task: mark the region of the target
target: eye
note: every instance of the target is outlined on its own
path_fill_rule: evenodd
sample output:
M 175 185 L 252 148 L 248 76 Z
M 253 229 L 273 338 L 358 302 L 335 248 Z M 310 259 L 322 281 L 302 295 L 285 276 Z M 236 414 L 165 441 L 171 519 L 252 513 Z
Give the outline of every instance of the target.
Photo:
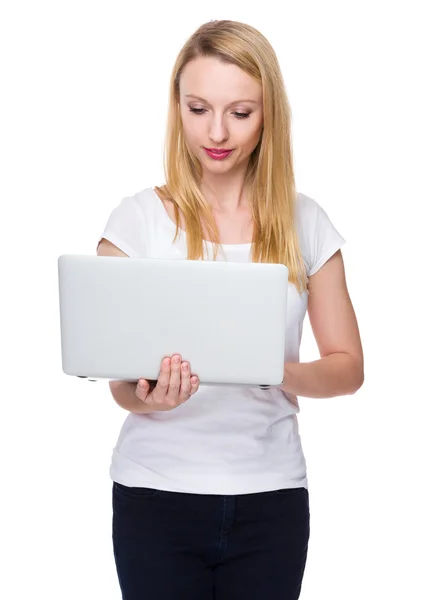
M 232 114 L 235 114 L 238 120 L 239 119 L 245 119 L 249 117 L 250 115 L 250 113 L 243 113 L 235 112 Z M 201 115 L 202 114 L 205 112 L 205 109 L 200 109 L 190 108 L 189 110 L 195 114 Z

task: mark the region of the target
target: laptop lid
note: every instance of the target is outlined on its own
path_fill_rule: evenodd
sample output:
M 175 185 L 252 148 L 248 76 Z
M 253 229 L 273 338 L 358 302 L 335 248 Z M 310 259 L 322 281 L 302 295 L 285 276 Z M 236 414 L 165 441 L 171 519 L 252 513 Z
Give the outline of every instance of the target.
M 283 381 L 288 280 L 288 268 L 281 264 L 115 257 L 68 254 L 58 257 L 58 272 L 62 362 L 63 372 L 69 375 L 99 379 L 136 381 L 140 378 L 157 379 L 163 357 L 178 353 L 191 364 L 191 372 L 199 377 L 200 384 L 251 385 L 279 385 Z

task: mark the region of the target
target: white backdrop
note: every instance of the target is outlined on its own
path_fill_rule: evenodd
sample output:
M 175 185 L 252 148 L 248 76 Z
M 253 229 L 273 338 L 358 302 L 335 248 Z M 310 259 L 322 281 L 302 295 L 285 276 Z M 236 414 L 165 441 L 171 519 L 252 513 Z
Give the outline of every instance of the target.
M 189 3 L 105 2 L 94 0 L 67 2 L 4 2 L 0 12 L 1 99 L 1 334 L 2 356 L 0 440 L 1 446 L 1 559 L 0 597 L 10 600 L 38 597 L 47 600 L 117 600 L 121 598 L 112 554 L 110 456 L 126 412 L 113 402 L 108 385 L 67 376 L 62 372 L 58 304 L 57 257 L 63 253 L 92 254 L 111 210 L 126 196 L 163 182 L 162 156 L 170 70 L 182 45 L 201 22 L 229 17 L 255 26 L 270 40 L 279 58 L 292 108 L 297 189 L 319 201 L 347 242 L 343 249 L 349 290 L 359 322 L 365 354 L 365 383 L 356 395 L 331 399 L 300 398 L 300 430 L 307 460 L 311 511 L 311 539 L 301 598 L 346 600 L 435 599 L 436 523 L 436 324 L 435 249 L 436 159 L 435 24 L 431 18 L 431 2 L 348 1 L 254 2 Z M 301 353 L 301 361 L 319 358 L 307 319 Z

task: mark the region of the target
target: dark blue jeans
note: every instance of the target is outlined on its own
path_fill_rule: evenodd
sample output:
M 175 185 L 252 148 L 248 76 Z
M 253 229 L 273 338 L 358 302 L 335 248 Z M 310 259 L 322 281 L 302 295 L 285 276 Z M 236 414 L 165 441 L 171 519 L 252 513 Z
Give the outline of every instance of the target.
M 151 488 L 129 487 L 113 483 L 113 544 L 116 567 L 123 600 L 295 600 L 299 598 L 306 561 L 310 531 L 309 493 L 304 487 L 243 495 L 204 495 L 156 490 Z

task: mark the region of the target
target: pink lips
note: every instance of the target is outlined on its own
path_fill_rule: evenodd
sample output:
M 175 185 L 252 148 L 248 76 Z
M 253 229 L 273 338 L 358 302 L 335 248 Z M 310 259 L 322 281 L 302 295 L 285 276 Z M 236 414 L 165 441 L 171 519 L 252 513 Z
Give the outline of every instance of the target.
M 233 150 L 217 152 L 214 152 L 206 148 L 204 148 L 205 152 L 212 158 L 216 160 L 222 160 L 231 154 Z

